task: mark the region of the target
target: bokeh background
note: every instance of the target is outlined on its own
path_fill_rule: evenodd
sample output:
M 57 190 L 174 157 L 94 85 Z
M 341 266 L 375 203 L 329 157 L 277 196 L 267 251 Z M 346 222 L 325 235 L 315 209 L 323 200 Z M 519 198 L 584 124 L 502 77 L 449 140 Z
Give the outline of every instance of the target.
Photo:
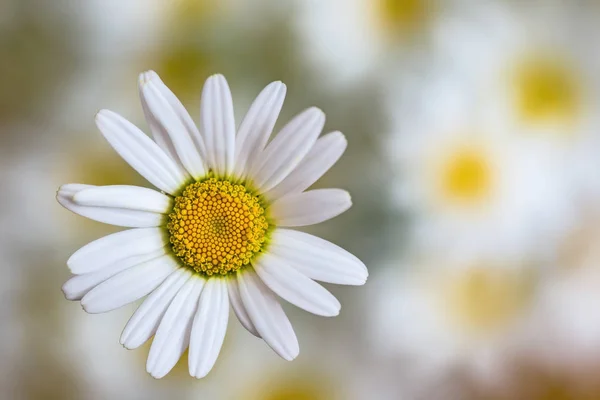
M 537 400 L 600 400 L 600 23 L 600 2 L 590 0 L 89 0 L 0 0 L 0 312 L 0 399 L 83 399 L 404 400 Z M 102 139 L 93 122 L 98 109 L 110 108 L 145 128 L 136 88 L 138 72 L 155 69 L 196 117 L 203 80 L 213 73 L 224 73 L 231 84 L 238 122 L 259 90 L 274 79 L 286 82 L 289 91 L 278 125 L 313 104 L 327 113 L 326 130 L 342 130 L 350 141 L 345 156 L 317 185 L 346 188 L 353 194 L 354 207 L 343 215 L 310 230 L 357 254 L 371 270 L 365 287 L 328 287 L 343 303 L 342 314 L 334 319 L 319 318 L 286 306 L 299 338 L 302 353 L 292 364 L 282 360 L 232 319 L 220 358 L 211 374 L 200 382 L 188 376 L 185 357 L 165 379 L 155 381 L 144 371 L 148 345 L 131 352 L 119 346 L 118 337 L 136 304 L 102 315 L 86 315 L 77 302 L 66 302 L 59 287 L 70 276 L 65 261 L 80 246 L 115 229 L 70 214 L 55 202 L 55 190 L 65 182 L 147 185 Z

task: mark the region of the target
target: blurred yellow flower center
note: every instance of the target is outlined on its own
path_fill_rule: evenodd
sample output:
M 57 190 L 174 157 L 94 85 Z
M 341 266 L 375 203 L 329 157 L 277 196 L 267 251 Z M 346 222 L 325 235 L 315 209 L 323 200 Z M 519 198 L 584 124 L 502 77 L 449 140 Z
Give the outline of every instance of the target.
M 271 392 L 261 399 L 264 400 L 318 400 L 320 399 L 325 400 L 325 397 L 321 395 L 313 389 L 307 388 L 294 387 L 292 388 L 280 388 Z
M 479 149 L 471 148 L 461 148 L 449 156 L 441 166 L 440 189 L 443 198 L 448 200 L 471 203 L 478 202 L 486 198 L 491 189 L 493 178 L 487 155 Z
M 168 229 L 173 250 L 183 263 L 195 271 L 207 275 L 219 274 L 224 275 L 238 270 L 249 263 L 263 249 L 268 235 L 269 225 L 265 213 L 265 206 L 262 198 L 252 193 L 243 185 L 213 178 L 193 183 L 186 187 L 182 194 L 175 198 L 173 210 L 169 215 Z
M 247 390 L 241 398 L 245 400 L 332 400 L 340 398 L 337 394 L 339 391 L 332 390 L 331 383 L 327 378 L 326 373 L 319 371 L 320 375 L 314 372 L 308 373 L 301 371 L 297 371 L 295 375 L 288 377 L 271 376 L 255 393 L 249 394 Z
M 530 276 L 525 274 L 521 271 L 514 271 L 497 268 L 475 267 L 463 271 L 448 283 L 446 288 L 448 296 L 445 300 L 446 305 L 459 326 L 476 333 L 483 333 L 503 328 L 510 324 L 523 310 L 529 303 L 532 292 L 532 281 Z
M 564 120 L 570 120 L 577 117 L 577 113 L 580 108 L 581 94 L 576 73 L 566 64 L 554 59 L 533 59 L 525 62 L 517 68 L 514 78 L 514 83 L 516 90 L 516 99 L 518 111 L 523 119 L 530 122 L 540 122 L 559 119 Z
M 394 33 L 398 33 L 398 31 L 408 31 L 422 25 L 427 17 L 430 6 L 427 0 L 379 0 L 378 5 L 379 18 L 384 26 L 386 28 Z

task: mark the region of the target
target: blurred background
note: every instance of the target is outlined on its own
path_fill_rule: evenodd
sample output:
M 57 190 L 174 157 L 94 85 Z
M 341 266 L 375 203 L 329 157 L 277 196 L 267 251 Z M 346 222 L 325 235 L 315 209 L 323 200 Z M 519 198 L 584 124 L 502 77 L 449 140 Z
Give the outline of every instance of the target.
M 86 0 L 0 0 L 0 231 L 0 399 L 105 399 L 382 400 L 509 400 L 600 400 L 600 83 L 600 2 L 593 0 Z M 150 68 L 156 71 L 197 118 L 202 82 L 213 73 L 222 72 L 229 80 L 239 121 L 260 89 L 275 79 L 287 83 L 288 95 L 277 127 L 305 108 L 316 105 L 327 113 L 326 131 L 342 130 L 350 142 L 344 157 L 317 185 L 346 188 L 353 194 L 354 208 L 337 218 L 310 230 L 358 255 L 371 270 L 364 288 L 327 286 L 343 303 L 341 315 L 334 319 L 319 318 L 286 306 L 300 341 L 301 354 L 293 363 L 285 362 L 232 319 L 221 355 L 212 373 L 200 382 L 188 376 L 186 358 L 163 380 L 153 380 L 144 370 L 149 345 L 133 351 L 124 350 L 117 340 L 136 304 L 108 314 L 87 315 L 77 302 L 66 302 L 59 288 L 69 276 L 65 261 L 79 247 L 116 229 L 69 214 L 54 201 L 57 187 L 65 183 L 148 185 L 102 139 L 93 122 L 100 108 L 112 109 L 146 129 L 137 93 L 137 74 Z

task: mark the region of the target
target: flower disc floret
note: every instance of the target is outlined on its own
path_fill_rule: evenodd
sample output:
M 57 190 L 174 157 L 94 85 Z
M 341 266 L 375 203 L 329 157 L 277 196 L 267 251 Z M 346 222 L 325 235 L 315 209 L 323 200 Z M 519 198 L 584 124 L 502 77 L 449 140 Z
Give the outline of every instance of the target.
M 180 195 L 175 197 L 173 210 L 169 215 L 168 229 L 173 252 L 185 265 L 197 272 L 210 276 L 214 274 L 226 275 L 248 265 L 257 254 L 264 250 L 270 226 L 266 215 L 264 202 L 261 197 L 253 193 L 244 185 L 214 178 L 189 184 Z

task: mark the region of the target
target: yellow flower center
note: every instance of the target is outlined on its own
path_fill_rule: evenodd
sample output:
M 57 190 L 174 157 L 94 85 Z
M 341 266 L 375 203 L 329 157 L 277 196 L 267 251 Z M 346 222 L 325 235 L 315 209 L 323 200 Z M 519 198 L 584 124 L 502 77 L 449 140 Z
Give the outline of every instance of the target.
M 458 149 L 449 155 L 445 161 L 441 164 L 439 174 L 439 190 L 442 197 L 446 200 L 470 204 L 480 202 L 486 198 L 492 189 L 493 179 L 493 173 L 488 158 L 488 154 L 480 149 L 467 147 Z
M 533 286 L 532 276 L 519 271 L 490 267 L 474 267 L 463 271 L 446 283 L 444 303 L 457 325 L 475 333 L 484 333 L 501 329 L 509 325 L 523 310 L 530 302 Z
M 424 24 L 429 14 L 431 7 L 429 0 L 380 0 L 378 3 L 378 9 L 379 19 L 384 28 L 388 30 L 391 34 L 413 31 Z
M 556 59 L 546 57 L 544 58 L 527 60 L 517 67 L 513 78 L 514 82 L 517 110 L 523 120 L 530 122 L 540 122 L 556 120 L 564 120 L 569 121 L 576 118 L 581 104 L 581 89 L 579 85 L 577 75 L 569 65 Z
M 253 388 L 245 388 L 243 395 L 237 397 L 246 400 L 333 400 L 345 398 L 340 390 L 335 388 L 334 381 L 326 371 L 310 371 L 298 370 L 291 375 L 279 376 L 276 374 L 268 374 L 265 380 L 257 385 Z
M 182 194 L 175 197 L 173 210 L 169 215 L 168 229 L 173 251 L 185 265 L 197 272 L 207 275 L 219 274 L 224 275 L 236 271 L 250 263 L 255 256 L 263 250 L 267 239 L 270 225 L 267 219 L 265 211 L 266 206 L 262 198 L 248 190 L 247 186 L 213 178 L 209 178 L 203 181 L 193 183 L 186 187 Z

